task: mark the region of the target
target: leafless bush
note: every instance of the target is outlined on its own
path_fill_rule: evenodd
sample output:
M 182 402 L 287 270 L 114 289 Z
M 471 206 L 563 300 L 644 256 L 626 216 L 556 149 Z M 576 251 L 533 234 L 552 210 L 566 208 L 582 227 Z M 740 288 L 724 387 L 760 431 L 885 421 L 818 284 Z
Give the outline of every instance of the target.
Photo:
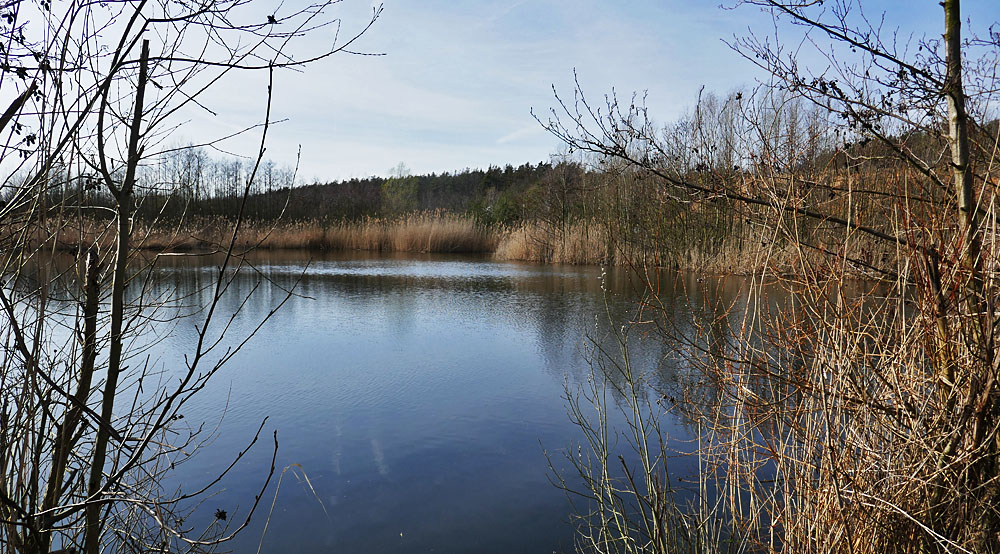
M 734 41 L 733 47 L 772 73 L 780 90 L 830 114 L 841 148 L 821 166 L 797 167 L 794 160 L 810 158 L 794 141 L 775 140 L 779 131 L 759 108 L 742 110 L 753 140 L 740 142 L 739 172 L 729 175 L 709 168 L 697 179 L 670 163 L 668 145 L 637 102 L 622 106 L 613 96 L 597 107 L 578 92 L 575 103 L 562 102 L 546 127 L 574 148 L 605 156 L 657 177 L 683 202 L 722 201 L 742 207 L 742 217 L 761 231 L 757 249 L 766 260 L 780 249 L 792 248 L 791 269 L 760 271 L 747 305 L 722 312 L 713 325 L 701 325 L 702 337 L 723 335 L 723 341 L 692 340 L 671 324 L 672 307 L 660 304 L 650 281 L 640 319 L 682 350 L 708 388 L 691 388 L 691 396 L 710 400 L 689 415 L 709 428 L 712 439 L 699 453 L 706 466 L 723 471 L 721 483 L 734 528 L 747 530 L 746 545 L 754 550 L 794 552 L 1000 552 L 1000 397 L 996 351 L 998 299 L 995 196 L 1000 128 L 990 118 L 997 88 L 994 68 L 1000 47 L 995 33 L 962 41 L 958 0 L 944 1 L 945 39 L 901 44 L 853 2 L 783 2 L 764 0 L 743 3 L 764 6 L 782 20 L 843 45 L 827 69 L 811 73 L 768 41 L 752 36 Z M 791 299 L 778 303 L 770 296 L 768 286 L 785 288 Z M 851 280 L 859 271 L 880 280 L 871 286 Z
M 183 108 L 206 109 L 204 92 L 235 71 L 260 69 L 273 77 L 264 94 L 269 106 L 257 126 L 261 144 L 240 192 L 244 203 L 262 159 L 269 124 L 274 72 L 320 59 L 347 48 L 357 37 L 337 41 L 332 48 L 293 59 L 292 48 L 301 37 L 321 29 L 336 29 L 339 22 L 326 14 L 336 2 L 314 4 L 286 12 L 260 13 L 244 0 L 216 2 L 132 1 L 112 3 L 12 1 L 2 6 L 0 78 L 5 89 L 17 91 L 0 120 L 0 128 L 12 131 L 0 148 L 0 162 L 7 175 L 2 182 L 0 273 L 0 336 L 4 346 L 0 382 L 0 551 L 13 553 L 195 551 L 210 549 L 244 527 L 260 498 L 248 501 L 248 512 L 230 528 L 223 513 L 203 530 L 184 521 L 192 501 L 216 484 L 209 481 L 201 491 L 164 491 L 162 477 L 201 444 L 199 425 L 183 428 L 179 422 L 187 404 L 251 337 L 226 338 L 226 330 L 235 314 L 220 313 L 220 303 L 243 264 L 233 248 L 245 213 L 242 208 L 220 248 L 225 255 L 197 319 L 194 351 L 160 362 L 143 358 L 144 341 L 151 331 L 177 323 L 176 297 L 155 293 L 155 258 L 136 254 L 141 239 L 134 226 L 138 168 L 155 158 Z M 77 235 L 76 261 L 61 265 L 53 254 L 59 238 Z M 257 443 L 263 426 L 247 443 Z M 109 224 L 87 226 L 98 219 Z

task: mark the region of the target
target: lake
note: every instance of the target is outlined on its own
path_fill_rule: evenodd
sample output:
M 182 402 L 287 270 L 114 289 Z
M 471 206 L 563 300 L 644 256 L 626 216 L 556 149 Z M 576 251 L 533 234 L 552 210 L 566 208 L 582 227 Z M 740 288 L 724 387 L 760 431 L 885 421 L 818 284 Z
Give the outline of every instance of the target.
M 566 390 L 575 391 L 591 375 L 587 359 L 591 341 L 606 340 L 609 310 L 619 326 L 634 305 L 625 272 L 600 268 L 499 263 L 476 257 L 416 255 L 306 254 L 285 252 L 256 254 L 236 278 L 220 306 L 220 327 L 250 294 L 220 348 L 236 346 L 291 291 L 292 295 L 183 412 L 182 428 L 206 422 L 204 436 L 212 436 L 193 459 L 179 465 L 168 485 L 197 490 L 229 465 L 267 417 L 261 439 L 185 522 L 196 530 L 212 524 L 217 510 L 224 510 L 231 525 L 241 522 L 268 474 L 275 430 L 279 443 L 274 476 L 251 523 L 230 546 L 237 552 L 280 552 L 572 552 L 574 527 L 566 494 L 552 485 L 549 458 L 558 470 L 567 470 L 563 452 L 582 438 L 566 412 Z M 175 290 L 189 311 L 207 305 L 211 296 L 204 289 L 218 276 L 217 259 L 202 257 L 165 257 L 158 265 L 158 290 Z M 195 346 L 197 316 L 181 320 L 144 352 L 169 374 Z M 668 384 L 679 377 L 670 346 L 650 340 L 633 342 L 634 363 Z M 682 421 L 666 415 L 665 429 L 681 450 L 692 434 Z M 672 475 L 693 476 L 696 462 L 682 456 L 671 462 Z M 698 288 L 693 275 L 673 275 L 669 291 Z M 676 299 L 678 322 L 687 317 L 686 303 Z

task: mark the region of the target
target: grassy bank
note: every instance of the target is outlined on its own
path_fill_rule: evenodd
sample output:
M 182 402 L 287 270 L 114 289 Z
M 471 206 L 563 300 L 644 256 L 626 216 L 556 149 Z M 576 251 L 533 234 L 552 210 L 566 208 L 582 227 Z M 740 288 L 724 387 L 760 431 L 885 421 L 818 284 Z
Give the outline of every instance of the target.
M 235 236 L 237 248 L 282 249 L 348 250 L 453 253 L 490 253 L 496 250 L 500 233 L 478 227 L 472 218 L 446 213 L 427 212 L 410 214 L 393 219 L 367 218 L 357 221 L 328 224 L 316 220 L 284 223 L 244 222 Z M 145 250 L 175 252 L 211 250 L 226 246 L 233 238 L 232 223 L 222 218 L 198 218 L 182 223 L 161 223 L 154 225 L 140 222 L 134 226 L 132 235 L 137 247 Z M 98 243 L 103 249 L 112 247 L 111 223 L 86 219 L 69 222 L 51 220 L 45 224 L 38 224 L 8 231 L 9 235 L 24 235 L 30 237 L 28 241 L 34 248 L 47 248 L 65 251 L 76 250 L 79 245 Z
M 359 221 L 341 222 L 329 225 L 314 221 L 308 221 L 268 227 L 250 225 L 242 233 L 243 244 L 258 245 L 262 248 L 276 249 L 362 250 L 367 251 L 433 253 L 488 253 L 496 250 L 498 237 L 495 232 L 478 227 L 472 218 L 446 213 L 415 213 L 392 219 L 368 218 Z
M 433 253 L 482 253 L 498 260 L 566 264 L 659 266 L 721 274 L 742 274 L 767 267 L 778 271 L 791 271 L 798 254 L 792 247 L 764 241 L 740 239 L 743 234 L 734 234 L 719 242 L 672 240 L 670 236 L 649 236 L 620 239 L 618 230 L 596 221 L 580 221 L 559 225 L 536 221 L 522 223 L 515 226 L 482 226 L 469 216 L 437 211 L 413 213 L 394 218 L 370 218 L 332 223 L 315 220 L 275 223 L 245 222 L 234 239 L 238 250 L 267 249 Z M 232 239 L 232 224 L 224 219 L 195 218 L 180 224 L 158 224 L 136 223 L 132 239 L 139 249 L 157 252 L 211 251 L 225 248 Z M 27 235 L 35 248 L 75 251 L 81 245 L 97 243 L 106 252 L 114 246 L 109 222 L 88 219 L 65 221 L 51 219 L 45 224 L 37 224 L 7 231 L 9 235 Z

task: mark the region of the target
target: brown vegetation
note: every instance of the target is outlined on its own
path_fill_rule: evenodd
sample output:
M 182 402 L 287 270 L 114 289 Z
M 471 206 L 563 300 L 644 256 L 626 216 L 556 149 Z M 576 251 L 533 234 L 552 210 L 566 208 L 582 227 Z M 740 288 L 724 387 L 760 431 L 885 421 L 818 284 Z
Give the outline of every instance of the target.
M 671 200 L 660 203 L 663 220 L 695 214 L 701 224 L 687 226 L 688 237 L 721 245 L 737 238 L 740 252 L 760 252 L 765 263 L 744 300 L 693 306 L 692 326 L 675 324 L 676 305 L 658 296 L 659 282 L 647 280 L 633 320 L 616 335 L 620 349 L 595 356 L 610 384 L 590 382 L 569 406 L 585 435 L 592 457 L 573 456 L 589 502 L 581 517 L 581 546 L 593 552 L 696 552 L 895 553 L 1000 553 L 1000 306 L 1000 252 L 997 241 L 1000 127 L 988 107 L 996 103 L 998 38 L 962 40 L 959 0 L 944 1 L 944 38 L 901 45 L 884 28 L 850 16 L 852 3 L 746 0 L 810 30 L 795 43 L 818 45 L 838 41 L 843 49 L 819 51 L 830 65 L 813 74 L 773 36 L 739 38 L 733 47 L 771 73 L 781 87 L 761 90 L 771 105 L 735 93 L 712 119 L 716 138 L 700 144 L 697 152 L 730 152 L 723 164 L 707 155 L 693 173 L 679 160 L 667 134 L 649 122 L 644 105 L 620 105 L 612 94 L 598 110 L 579 89 L 572 103 L 561 103 L 546 127 L 569 146 L 658 181 Z M 683 410 L 700 432 L 697 452 L 703 479 L 694 511 L 677 510 L 670 470 L 669 436 L 659 426 L 667 409 Z M 627 341 L 630 328 L 673 347 L 691 373 L 679 392 L 659 390 L 629 359 Z M 847 143 L 823 165 L 810 165 L 815 140 L 799 141 L 800 129 L 788 109 L 796 97 L 809 100 Z M 628 427 L 619 433 L 607 429 L 608 396 L 618 399 Z M 632 451 L 627 458 L 608 455 L 622 436 Z M 848 284 L 857 272 L 880 277 L 879 284 Z M 771 297 L 764 281 L 791 293 L 786 302 Z M 679 408 L 665 406 L 672 393 L 682 397 Z M 730 164 L 734 153 L 742 156 L 741 169 Z M 684 212 L 665 209 L 683 203 Z
M 167 477 L 211 440 L 203 422 L 182 422 L 188 404 L 275 312 L 266 313 L 242 338 L 231 337 L 230 325 L 259 290 L 237 291 L 231 286 L 243 265 L 235 239 L 247 213 L 248 197 L 262 170 L 276 70 L 302 68 L 343 50 L 361 37 L 367 27 L 321 50 L 304 48 L 304 38 L 341 20 L 330 13 L 337 1 L 276 7 L 266 22 L 246 19 L 243 0 L 222 0 L 205 3 L 126 1 L 110 4 L 9 1 L 3 5 L 0 129 L 10 134 L 0 145 L 5 174 L 0 177 L 0 341 L 4 353 L 0 365 L 0 553 L 9 554 L 168 552 L 212 552 L 248 525 L 275 470 L 273 454 L 256 496 L 242 505 L 238 521 L 227 520 L 223 509 L 213 519 L 192 515 L 247 451 L 234 453 L 233 464 L 199 483 L 166 486 Z M 145 225 L 139 210 L 147 189 L 140 174 L 158 157 L 185 106 L 196 105 L 213 113 L 206 91 L 225 84 L 234 72 L 260 70 L 270 79 L 260 90 L 267 108 L 244 132 L 259 133 L 259 148 L 227 182 L 232 209 L 229 220 L 190 228 Z M 185 300 L 159 287 L 152 263 L 138 249 L 192 248 L 208 245 L 221 251 L 219 270 L 201 290 L 199 310 L 183 316 Z M 195 337 L 189 350 L 151 359 L 146 348 L 151 337 L 161 337 L 188 316 Z M 59 248 L 79 251 L 67 268 L 50 253 Z M 247 440 L 248 449 L 262 437 L 263 424 Z M 380 8 L 374 7 L 368 27 L 379 17 Z M 210 144 L 222 137 L 199 137 Z M 240 295 L 234 308 L 227 299 Z
M 809 229 L 810 246 L 803 251 L 791 242 L 762 234 L 749 225 L 738 226 L 716 239 L 705 233 L 701 239 L 692 234 L 691 219 L 709 212 L 697 208 L 671 222 L 649 222 L 642 227 L 649 233 L 630 239 L 615 225 L 595 219 L 573 221 L 562 224 L 533 219 L 512 225 L 481 226 L 472 216 L 439 211 L 409 213 L 395 218 L 366 217 L 359 220 L 328 223 L 315 219 L 292 222 L 248 221 L 239 228 L 235 243 L 239 248 L 436 253 L 479 253 L 492 255 L 497 260 L 563 264 L 612 265 L 673 268 L 715 274 L 749 274 L 766 269 L 781 274 L 798 272 L 801 254 L 812 264 L 822 263 L 829 253 L 846 250 L 850 273 L 859 276 L 880 276 L 875 269 L 885 267 L 896 255 L 877 242 L 861 238 L 846 243 L 836 230 Z M 136 248 L 156 252 L 215 251 L 232 240 L 232 224 L 223 218 L 195 217 L 178 224 L 136 222 L 132 230 Z M 107 221 L 88 219 L 52 219 L 43 224 L 33 224 L 7 230 L 29 247 L 77 252 L 81 246 L 96 244 L 104 249 L 113 247 L 115 234 Z M 710 218 L 721 208 L 711 207 Z
M 357 221 L 327 224 L 314 220 L 288 223 L 248 222 L 240 227 L 236 234 L 235 243 L 238 248 L 391 251 L 433 253 L 492 253 L 496 248 L 500 233 L 480 228 L 471 217 L 439 212 L 413 213 L 390 219 L 368 218 Z M 139 222 L 132 229 L 136 248 L 159 252 L 210 251 L 228 244 L 232 239 L 232 225 L 225 219 L 197 218 L 191 221 L 174 225 L 163 223 L 152 226 Z M 25 242 L 33 248 L 45 248 L 75 252 L 82 245 L 96 244 L 103 248 L 112 247 L 115 236 L 106 222 L 87 219 L 29 226 Z

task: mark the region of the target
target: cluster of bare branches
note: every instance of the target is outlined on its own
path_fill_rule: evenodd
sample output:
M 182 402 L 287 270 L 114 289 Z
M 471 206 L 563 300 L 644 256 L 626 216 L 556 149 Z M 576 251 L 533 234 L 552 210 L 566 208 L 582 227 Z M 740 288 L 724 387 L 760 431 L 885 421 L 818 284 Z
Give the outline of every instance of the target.
M 205 305 L 196 314 L 196 344 L 192 351 L 159 361 L 142 358 L 145 339 L 177 323 L 176 297 L 155 291 L 156 258 L 137 256 L 133 217 L 137 206 L 137 177 L 142 167 L 155 163 L 178 119 L 194 108 L 214 115 L 206 93 L 236 71 L 259 70 L 270 74 L 266 112 L 246 129 L 260 134 L 260 147 L 243 182 L 243 204 L 263 160 L 275 72 L 299 68 L 339 52 L 349 52 L 380 14 L 380 7 L 351 37 L 340 36 L 340 21 L 331 12 L 338 0 L 268 11 L 247 0 L 202 1 L 42 2 L 11 0 L 0 4 L 0 98 L 6 107 L 0 120 L 0 165 L 5 176 L 0 185 L 0 342 L 0 551 L 9 553 L 199 551 L 210 549 L 246 525 L 260 498 L 248 499 L 246 518 L 229 529 L 224 515 L 200 530 L 185 522 L 184 506 L 216 484 L 217 479 L 193 491 L 164 490 L 162 477 L 201 445 L 200 425 L 181 425 L 184 407 L 253 335 L 227 340 L 226 331 L 235 314 L 220 313 L 220 303 L 244 263 L 234 248 L 244 209 L 236 217 L 230 240 L 218 245 L 220 263 Z M 83 228 L 83 220 L 108 222 L 100 241 L 115 247 L 101 251 L 96 243 L 80 242 L 76 259 L 59 258 L 36 234 L 64 234 L 65 227 Z M 321 51 L 303 51 L 300 44 L 306 36 L 329 32 Z M 110 196 L 110 206 L 83 202 L 83 195 L 99 192 Z M 95 220 L 90 210 L 109 212 Z
M 823 166 L 796 167 L 794 157 L 810 157 L 800 149 L 762 148 L 777 132 L 754 108 L 740 114 L 753 141 L 737 140 L 726 159 L 740 158 L 734 168 L 708 167 L 699 175 L 677 169 L 670 137 L 652 123 L 640 101 L 624 107 L 613 96 L 597 107 L 577 91 L 576 102 L 562 102 L 545 126 L 570 146 L 658 178 L 676 198 L 690 202 L 721 201 L 740 209 L 741 218 L 760 229 L 755 254 L 765 262 L 782 249 L 792 254 L 792 270 L 759 272 L 748 300 L 725 309 L 694 338 L 670 323 L 674 311 L 658 299 L 656 281 L 649 280 L 639 321 L 654 326 L 684 353 L 702 379 L 689 390 L 691 417 L 704 425 L 706 440 L 699 454 L 727 508 L 731 532 L 754 550 L 801 552 L 1000 552 L 1000 364 L 996 352 L 1000 266 L 996 242 L 999 127 L 995 107 L 1000 34 L 962 39 L 959 0 L 944 1 L 944 38 L 901 39 L 879 18 L 871 19 L 857 1 L 789 2 L 765 0 L 743 2 L 771 10 L 780 29 L 802 30 L 796 44 L 837 44 L 831 49 L 817 46 L 827 63 L 817 71 L 801 66 L 795 52 L 754 36 L 733 40 L 732 47 L 775 77 L 765 89 L 812 104 L 837 126 L 823 133 L 842 146 Z M 652 534 L 629 534 L 633 546 L 594 547 L 599 551 L 664 551 Z M 667 466 L 662 464 L 643 480 L 663 483 Z M 636 504 L 651 504 L 657 497 L 635 490 Z M 852 280 L 859 272 L 879 279 L 871 284 Z M 640 423 L 663 414 L 653 408 Z

